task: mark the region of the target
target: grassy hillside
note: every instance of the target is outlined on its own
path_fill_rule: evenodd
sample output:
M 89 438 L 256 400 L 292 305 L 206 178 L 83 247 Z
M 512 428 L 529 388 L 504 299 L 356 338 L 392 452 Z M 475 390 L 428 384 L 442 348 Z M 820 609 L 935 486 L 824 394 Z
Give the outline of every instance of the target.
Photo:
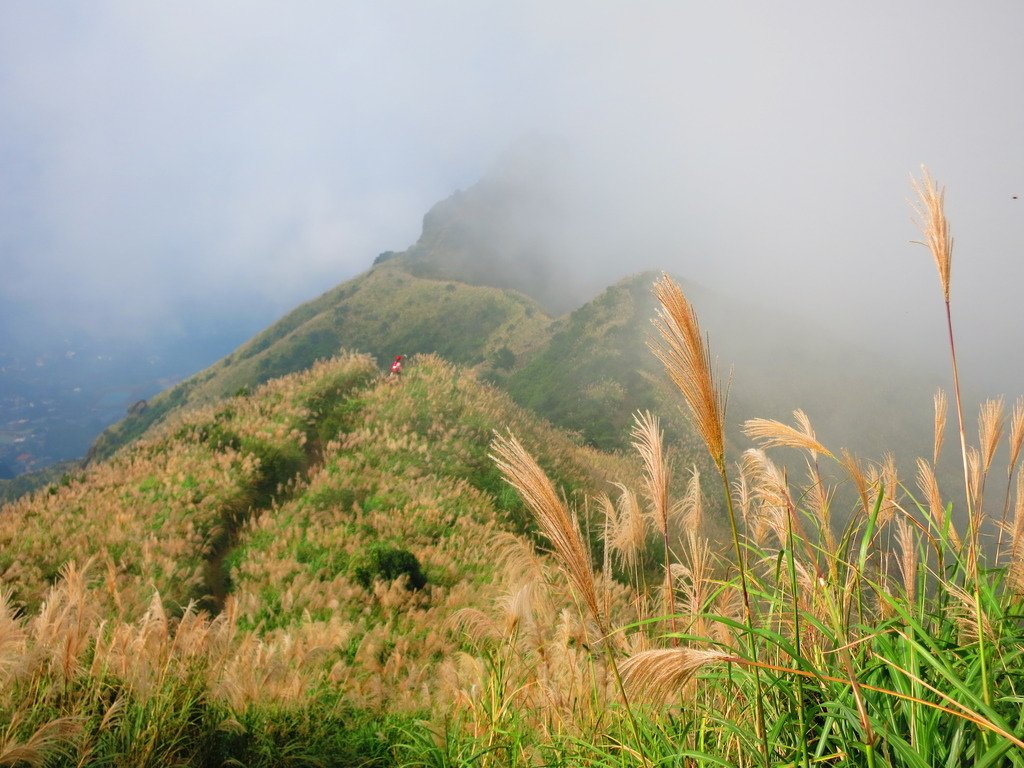
M 684 466 L 703 461 L 687 424 L 665 393 L 665 378 L 647 349 L 655 307 L 649 288 L 655 274 L 628 277 L 583 303 L 576 294 L 594 275 L 567 274 L 559 256 L 557 193 L 559 154 L 555 149 L 542 163 L 515 154 L 470 188 L 436 204 L 425 217 L 421 238 L 403 253 L 383 253 L 371 270 L 304 304 L 216 364 L 152 399 L 146 408 L 107 430 L 96 442 L 89 458 L 105 458 L 173 413 L 254 388 L 272 378 L 301 370 L 341 349 L 364 351 L 383 364 L 396 354 L 435 353 L 452 362 L 473 367 L 483 377 L 506 389 L 521 404 L 561 427 L 579 432 L 588 443 L 606 450 L 629 448 L 632 414 L 646 407 L 660 412 Z M 723 374 L 735 373 L 729 399 L 729 437 L 739 445 L 739 423 L 755 415 L 786 419 L 795 408 L 806 409 L 825 437 L 876 459 L 878 441 L 908 459 L 923 449 L 931 425 L 927 399 L 937 385 L 894 359 L 823 334 L 813 323 L 786 315 L 782 309 L 759 307 L 688 285 L 722 358 Z M 549 313 L 573 311 L 553 319 Z
M 104 459 L 176 410 L 192 408 L 241 391 L 251 390 L 270 379 L 308 368 L 316 360 L 333 356 L 342 348 L 367 352 L 381 363 L 398 354 L 436 353 L 455 363 L 500 368 L 510 366 L 541 338 L 550 319 L 531 300 L 513 292 L 458 282 L 415 277 L 391 264 L 383 264 L 303 305 L 211 367 L 153 398 L 143 412 L 127 417 L 98 438 L 89 457 Z
M 70 477 L 80 469 L 81 461 L 65 461 L 51 465 L 41 470 L 24 473 L 13 478 L 0 480 L 0 505 L 14 500 L 38 488 L 48 484 L 61 481 L 66 475 Z
M 594 300 L 552 324 L 549 338 L 523 366 L 497 380 L 519 404 L 544 416 L 560 427 L 578 431 L 587 442 L 606 451 L 628 449 L 636 411 L 643 409 L 662 414 L 671 448 L 684 468 L 695 463 L 704 471 L 711 468 L 686 418 L 675 403 L 666 379 L 648 347 L 655 308 L 650 288 L 655 275 L 645 274 L 628 278 L 607 289 Z
M 379 754 L 381 739 L 350 732 L 369 710 L 379 732 L 383 713 L 425 713 L 453 695 L 443 682 L 465 641 L 446 620 L 461 609 L 481 609 L 499 596 L 501 563 L 510 551 L 534 553 L 525 507 L 487 457 L 495 430 L 513 430 L 536 451 L 568 499 L 588 510 L 587 497 L 608 488 L 609 478 L 635 478 L 635 469 L 622 459 L 597 453 L 541 423 L 466 371 L 432 356 L 415 357 L 398 385 L 382 379 L 368 356 L 344 356 L 183 415 L 66 483 L 55 484 L 4 508 L 0 521 L 0 576 L 4 643 L 0 643 L 0 672 L 8 683 L 0 697 L 0 763 L 8 747 L 33 735 L 50 737 L 77 759 L 113 759 L 124 765 L 203 764 L 230 757 L 251 765 L 276 763 L 275 738 L 289 749 L 311 749 L 333 766 Z M 153 760 L 139 760 L 128 744 L 152 739 Z
M 95 555 L 105 558 L 115 573 L 122 608 L 133 616 L 146 609 L 152 588 L 180 609 L 191 600 L 224 600 L 227 593 L 209 566 L 233 551 L 246 523 L 260 510 L 288 520 L 296 508 L 314 514 L 395 513 L 415 495 L 404 484 L 440 483 L 424 491 L 435 515 L 445 507 L 435 500 L 443 485 L 460 506 L 446 515 L 449 531 L 461 513 L 497 505 L 484 516 L 519 534 L 527 530 L 520 503 L 504 487 L 486 454 L 493 431 L 512 427 L 535 438 L 570 495 L 577 489 L 600 487 L 600 474 L 623 474 L 623 461 L 602 457 L 536 421 L 496 391 L 477 382 L 472 374 L 434 357 L 414 356 L 399 385 L 388 384 L 367 355 L 351 355 L 318 363 L 307 371 L 273 380 L 250 395 L 239 395 L 181 415 L 134 445 L 60 483 L 53 484 L 4 508 L 0 523 L 0 575 L 13 586 L 15 599 L 30 608 L 37 608 L 65 561 L 83 562 Z M 402 524 L 412 521 L 412 513 L 400 517 Z M 128 592 L 142 596 L 125 600 Z
M 684 757 L 695 764 L 747 766 L 828 762 L 840 765 L 1024 765 L 1019 692 L 1024 539 L 1024 484 L 996 570 L 980 569 L 973 535 L 950 520 L 942 500 L 914 501 L 891 466 L 864 467 L 843 462 L 806 427 L 767 422 L 749 431 L 761 447 L 788 447 L 808 455 L 811 482 L 790 484 L 768 453 L 752 449 L 731 473 L 731 506 L 743 523 L 734 558 L 719 553 L 704 487 L 717 487 L 717 472 L 667 487 L 659 435 L 632 433 L 644 446 L 644 470 L 622 455 L 601 453 L 538 420 L 471 372 L 430 355 L 415 357 L 397 384 L 383 379 L 369 356 L 348 354 L 178 416 L 83 474 L 4 508 L 0 521 L 0 764 L 84 765 L 331 765 L 657 765 Z M 817 473 L 828 465 L 864 487 L 845 531 L 831 527 L 835 501 Z M 620 332 L 601 302 L 576 318 L 585 327 Z M 604 299 L 611 308 L 629 300 L 626 284 Z

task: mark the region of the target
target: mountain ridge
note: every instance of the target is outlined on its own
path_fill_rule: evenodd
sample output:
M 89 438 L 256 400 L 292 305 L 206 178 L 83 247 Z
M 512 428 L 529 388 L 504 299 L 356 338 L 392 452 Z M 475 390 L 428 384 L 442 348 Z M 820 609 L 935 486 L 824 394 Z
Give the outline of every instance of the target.
M 672 441 L 679 445 L 686 464 L 705 465 L 706 459 L 648 347 L 656 305 L 648 289 L 656 274 L 649 272 L 624 277 L 578 305 L 560 277 L 550 279 L 531 271 L 531 265 L 545 263 L 558 273 L 557 243 L 532 236 L 558 217 L 550 194 L 552 169 L 515 172 L 514 158 L 473 186 L 438 203 L 425 215 L 422 236 L 405 251 L 383 253 L 367 270 L 296 308 L 210 367 L 163 392 L 107 430 L 95 442 L 86 461 L 103 459 L 179 409 L 195 408 L 256 387 L 272 378 L 298 371 L 343 349 L 366 352 L 381 362 L 396 354 L 436 353 L 507 390 L 518 403 L 605 450 L 628 449 L 633 412 L 645 408 L 661 414 Z M 755 415 L 786 420 L 796 407 L 807 411 L 824 438 L 849 440 L 845 447 L 870 453 L 879 443 L 895 448 L 907 461 L 927 450 L 931 419 L 926 407 L 936 383 L 869 352 L 831 338 L 805 321 L 728 298 L 683 281 L 711 339 L 712 350 L 735 375 L 731 380 L 729 434 L 740 445 L 739 423 Z M 896 379 L 896 403 L 884 403 L 894 392 L 888 382 Z M 529 216 L 546 217 L 545 226 L 534 226 Z M 544 183 L 532 183 L 536 173 L 548 174 Z M 792 361 L 803 354 L 799 369 Z

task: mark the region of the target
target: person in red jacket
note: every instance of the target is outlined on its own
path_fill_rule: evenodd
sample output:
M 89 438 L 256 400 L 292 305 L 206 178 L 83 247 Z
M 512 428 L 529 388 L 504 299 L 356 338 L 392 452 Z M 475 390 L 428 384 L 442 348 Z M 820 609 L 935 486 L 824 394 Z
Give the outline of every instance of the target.
M 390 380 L 398 380 L 400 376 L 402 368 L 402 363 L 403 355 L 396 355 L 390 369 Z

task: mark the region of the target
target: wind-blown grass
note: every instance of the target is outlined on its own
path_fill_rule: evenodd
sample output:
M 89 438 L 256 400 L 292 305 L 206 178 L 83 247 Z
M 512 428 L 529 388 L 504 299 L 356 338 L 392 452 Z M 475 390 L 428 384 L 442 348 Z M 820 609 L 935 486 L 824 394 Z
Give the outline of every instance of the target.
M 912 478 L 901 478 L 890 453 L 869 460 L 820 438 L 803 410 L 790 423 L 752 418 L 743 427 L 752 444 L 736 457 L 725 437 L 725 406 L 704 335 L 682 290 L 664 279 L 663 357 L 705 443 L 707 457 L 678 453 L 692 469 L 671 482 L 670 452 L 654 415 L 635 416 L 634 457 L 604 455 L 537 421 L 466 371 L 434 357 L 416 357 L 397 386 L 382 385 L 367 357 L 345 356 L 188 415 L 76 479 L 7 508 L 0 523 L 0 765 L 212 765 L 603 766 L 1024 766 L 1024 482 L 1018 466 L 1024 435 L 1024 405 L 984 404 L 977 445 L 961 443 L 970 513 L 962 526 L 935 473 L 945 428 L 946 396 L 935 395 L 935 430 Z M 1005 435 L 1010 457 L 999 539 L 988 559 L 979 543 L 982 487 L 997 466 Z M 383 547 L 422 567 L 415 585 L 359 566 Z M 709 534 L 720 504 L 733 532 L 731 555 Z M 718 504 L 701 486 L 714 466 L 723 492 Z M 196 607 L 212 584 L 211 570 L 221 574 L 220 592 Z
M 930 459 L 918 458 L 917 498 L 900 480 L 891 454 L 869 462 L 819 442 L 805 413 L 795 412 L 796 426 L 765 419 L 748 420 L 744 431 L 760 446 L 745 452 L 734 486 L 727 481 L 722 401 L 697 317 L 677 286 L 664 279 L 655 288 L 665 307 L 658 324 L 666 346 L 656 348 L 721 473 L 728 510 L 737 509 L 732 563 L 702 542 L 702 532 L 695 523 L 665 548 L 672 598 L 664 598 L 639 575 L 632 512 L 642 494 L 625 483 L 595 505 L 607 514 L 605 541 L 631 578 L 631 592 L 621 596 L 637 617 L 611 629 L 615 659 L 590 650 L 572 683 L 575 700 L 590 698 L 599 705 L 569 727 L 551 728 L 551 705 L 518 692 L 552 685 L 534 659 L 551 662 L 553 650 L 539 636 L 493 633 L 479 640 L 489 658 L 501 658 L 502 677 L 518 686 L 503 699 L 506 715 L 485 727 L 489 745 L 501 745 L 504 764 L 629 765 L 642 759 L 658 764 L 711 765 L 1024 766 L 1024 481 L 1018 479 L 1015 503 L 1010 496 L 1024 431 L 1018 403 L 1010 419 L 1008 485 L 1000 539 L 989 562 L 979 544 L 982 490 L 1004 432 L 1002 399 L 982 405 L 977 447 L 966 444 L 949 308 L 951 239 L 942 206 L 944 193 L 927 177 L 919 186 L 924 233 L 937 265 L 947 313 L 966 488 L 967 530 L 958 530 L 934 473 L 945 427 L 946 397 L 935 395 L 935 436 Z M 843 531 L 830 526 L 836 495 L 818 464 L 829 461 L 856 493 L 855 511 Z M 625 713 L 636 715 L 632 727 L 603 685 L 609 663 L 616 663 L 633 698 Z M 796 450 L 806 457 L 807 481 L 794 483 L 764 450 Z M 446 733 L 459 750 L 443 752 L 460 766 L 487 761 L 470 747 L 475 737 L 452 726 Z M 606 553 L 599 578 L 587 557 L 572 565 L 595 583 L 609 578 L 613 560 Z M 637 441 L 650 486 L 651 440 Z M 557 602 L 558 585 L 547 584 L 549 601 Z

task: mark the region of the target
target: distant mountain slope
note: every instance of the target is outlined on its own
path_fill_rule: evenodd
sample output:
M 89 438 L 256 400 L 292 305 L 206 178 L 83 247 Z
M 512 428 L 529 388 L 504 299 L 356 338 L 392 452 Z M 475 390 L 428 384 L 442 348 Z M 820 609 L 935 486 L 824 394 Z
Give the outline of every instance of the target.
M 705 453 L 679 408 L 679 401 L 649 348 L 655 305 L 650 288 L 656 275 L 649 273 L 624 279 L 572 313 L 552 323 L 549 339 L 524 365 L 498 381 L 517 402 L 565 428 L 578 430 L 588 442 L 606 451 L 627 447 L 635 411 L 645 408 L 662 416 L 672 444 L 688 461 L 705 465 Z
M 759 416 L 790 422 L 794 408 L 806 410 L 822 440 L 835 449 L 848 448 L 870 459 L 881 459 L 880 450 L 891 450 L 910 471 L 915 457 L 931 450 L 931 395 L 939 382 L 915 372 L 886 357 L 819 332 L 799 318 L 736 301 L 683 281 L 686 293 L 695 306 L 713 354 L 719 362 L 722 385 L 729 389 L 726 423 L 734 454 L 751 445 L 739 429 L 745 420 Z M 659 275 L 648 272 L 621 280 L 584 306 L 553 322 L 548 338 L 522 366 L 496 380 L 520 403 L 565 428 L 578 430 L 587 441 L 607 451 L 628 446 L 632 414 L 638 409 L 650 409 L 662 417 L 672 444 L 686 463 L 709 469 L 705 450 L 695 437 L 680 399 L 648 345 L 657 341 L 652 321 L 658 310 L 650 288 Z
M 101 436 L 90 456 L 105 457 L 172 413 L 252 388 L 271 378 L 303 369 L 343 348 L 371 353 L 382 364 L 395 354 L 435 353 L 455 363 L 473 366 L 479 375 L 506 389 L 518 403 L 606 450 L 628 448 L 633 412 L 646 407 L 661 415 L 684 464 L 702 464 L 706 459 L 647 345 L 656 307 L 650 293 L 651 273 L 626 278 L 583 303 L 574 297 L 595 275 L 567 275 L 557 249 L 557 195 L 552 195 L 554 166 L 525 168 L 508 161 L 471 188 L 435 205 L 425 218 L 422 237 L 404 253 L 384 253 L 367 272 L 302 305 L 218 363 L 159 396 Z M 936 383 L 884 356 L 822 333 L 819 327 L 774 308 L 759 307 L 688 284 L 686 289 L 697 309 L 730 388 L 728 430 L 736 447 L 748 445 L 738 429 L 744 419 L 759 416 L 788 420 L 794 408 L 806 409 L 824 441 L 878 458 L 879 446 L 896 451 L 905 464 L 929 450 L 930 397 Z M 554 320 L 542 307 L 572 312 Z
M 382 363 L 397 354 L 436 353 L 455 363 L 499 369 L 508 366 L 543 339 L 550 319 L 531 299 L 511 291 L 410 275 L 395 264 L 381 264 L 294 310 L 221 361 L 152 399 L 144 409 L 107 430 L 97 441 L 89 457 L 105 458 L 177 409 L 188 408 L 255 387 L 273 378 L 307 368 L 317 360 L 335 355 L 341 348 L 366 352 Z
M 509 150 L 476 184 L 435 204 L 424 216 L 421 237 L 403 253 L 384 254 L 414 275 L 512 289 L 530 296 L 555 316 L 580 306 L 608 283 L 608 270 L 582 272 L 571 265 L 566 249 L 572 246 L 573 217 L 566 203 L 577 193 L 565 188 L 572 174 L 570 154 L 560 145 L 542 141 L 525 143 Z

